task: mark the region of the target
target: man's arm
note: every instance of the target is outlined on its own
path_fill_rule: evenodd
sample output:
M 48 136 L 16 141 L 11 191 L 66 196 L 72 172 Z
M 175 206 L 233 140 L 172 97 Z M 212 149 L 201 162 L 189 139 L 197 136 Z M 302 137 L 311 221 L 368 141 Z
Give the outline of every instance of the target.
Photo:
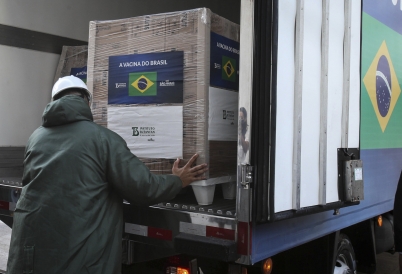
M 200 180 L 205 180 L 206 178 L 203 174 L 208 170 L 207 165 L 206 163 L 192 167 L 198 157 L 198 154 L 195 154 L 184 167 L 180 168 L 179 167 L 180 159 L 177 159 L 174 163 L 172 170 L 172 173 L 177 176 L 179 176 L 182 182 L 182 187 L 185 187 L 192 183 L 192 182 Z
M 121 196 L 128 201 L 135 204 L 149 205 L 172 199 L 180 192 L 181 188 L 186 186 L 194 181 L 204 179 L 202 175 L 207 169 L 205 164 L 193 167 L 192 166 L 199 155 L 194 155 L 184 167 L 178 169 L 179 160 L 176 161 L 172 170 L 175 175 L 158 175 L 152 174 L 149 170 L 135 155 L 131 153 L 123 139 L 116 134 L 110 132 L 106 132 L 105 148 L 106 160 L 106 179 Z

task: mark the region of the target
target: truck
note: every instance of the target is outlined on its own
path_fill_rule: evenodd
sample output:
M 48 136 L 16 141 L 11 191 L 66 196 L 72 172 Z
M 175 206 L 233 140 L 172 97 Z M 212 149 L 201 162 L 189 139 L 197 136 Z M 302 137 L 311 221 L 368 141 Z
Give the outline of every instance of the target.
M 393 252 L 393 204 L 402 164 L 402 127 L 399 122 L 402 114 L 400 99 L 402 70 L 399 46 L 402 41 L 402 0 L 329 1 L 303 0 L 242 0 L 238 1 L 199 1 L 192 3 L 181 1 L 160 1 L 156 4 L 98 1 L 43 4 L 43 10 L 32 3 L 22 5 L 19 1 L 0 3 L 1 13 L 25 15 L 17 18 L 12 16 L 0 16 L 0 26 L 4 34 L 0 36 L 0 54 L 2 58 L 2 95 L 1 106 L 2 116 L 0 146 L 0 215 L 5 223 L 12 225 L 12 213 L 22 187 L 21 178 L 24 144 L 32 131 L 40 124 L 40 114 L 49 99 L 55 65 L 62 45 L 84 45 L 88 21 L 121 18 L 201 7 L 209 8 L 218 14 L 240 24 L 239 97 L 240 121 L 246 121 L 248 147 L 244 147 L 239 139 L 235 199 L 224 199 L 223 189 L 217 187 L 212 205 L 199 205 L 191 192 L 185 190 L 173 200 L 147 207 L 137 207 L 124 201 L 123 272 L 139 271 L 143 273 L 304 273 L 375 273 L 376 255 L 382 252 Z M 19 70 L 24 80 L 15 77 Z

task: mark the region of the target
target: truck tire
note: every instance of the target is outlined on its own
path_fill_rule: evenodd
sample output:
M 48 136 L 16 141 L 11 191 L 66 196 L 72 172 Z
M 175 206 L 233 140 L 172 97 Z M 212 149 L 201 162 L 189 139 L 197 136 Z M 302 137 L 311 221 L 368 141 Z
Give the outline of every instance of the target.
M 350 240 L 349 239 L 345 234 L 340 234 L 339 236 L 339 240 L 337 246 L 337 250 L 335 262 L 334 274 L 355 274 L 356 272 L 356 260 L 354 250 Z

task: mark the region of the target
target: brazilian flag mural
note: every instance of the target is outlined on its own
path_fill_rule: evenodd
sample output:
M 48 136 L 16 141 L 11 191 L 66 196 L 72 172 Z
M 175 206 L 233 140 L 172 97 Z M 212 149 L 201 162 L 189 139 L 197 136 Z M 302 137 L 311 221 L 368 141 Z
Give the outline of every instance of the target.
M 361 88 L 361 149 L 375 149 L 402 148 L 402 98 L 401 94 L 402 72 L 402 7 L 400 1 L 382 0 L 363 0 L 362 25 Z

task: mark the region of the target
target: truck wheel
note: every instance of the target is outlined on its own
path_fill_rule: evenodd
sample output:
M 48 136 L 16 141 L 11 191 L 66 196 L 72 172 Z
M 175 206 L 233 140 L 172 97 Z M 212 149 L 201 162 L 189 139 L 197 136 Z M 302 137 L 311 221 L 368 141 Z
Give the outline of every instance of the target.
M 344 234 L 340 234 L 339 236 L 339 240 L 337 246 L 337 251 L 334 272 L 334 274 L 355 274 L 356 272 L 356 262 L 355 255 L 352 244 L 351 243 L 348 237 Z

